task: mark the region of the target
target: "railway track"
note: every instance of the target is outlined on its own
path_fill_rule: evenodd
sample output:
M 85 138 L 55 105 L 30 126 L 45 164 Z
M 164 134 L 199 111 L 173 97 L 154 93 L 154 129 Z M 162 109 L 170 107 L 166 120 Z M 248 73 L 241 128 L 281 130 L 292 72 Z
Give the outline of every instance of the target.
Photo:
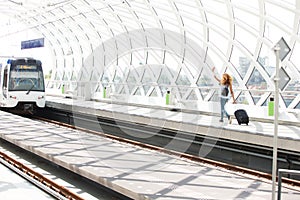
M 29 167 L 25 165 L 13 158 L 9 156 L 5 153 L 1 151 L 0 152 L 0 162 L 7 167 L 16 173 L 24 178 L 28 181 L 44 191 L 52 196 L 57 199 L 66 200 L 84 200 L 80 196 L 75 193 L 74 193 L 62 186 L 58 184 L 39 173 Z
M 78 129 L 89 133 L 98 135 L 122 142 L 165 153 L 198 162 L 205 163 L 237 172 L 248 174 L 271 180 L 273 175 L 265 169 L 261 170 L 248 168 L 248 167 L 237 161 L 231 163 L 229 162 L 225 162 L 214 154 L 218 152 L 230 151 L 240 155 L 241 159 L 251 156 L 262 162 L 264 158 L 267 162 L 271 162 L 272 158 L 272 149 L 265 147 L 258 146 L 247 144 L 243 144 L 232 141 L 228 141 L 220 139 L 218 141 L 212 142 L 214 144 L 215 152 L 205 158 L 198 155 L 197 152 L 202 145 L 209 145 L 212 143 L 206 141 L 200 136 L 189 136 L 189 133 L 180 132 L 176 132 L 173 130 L 162 130 L 158 131 L 155 127 L 150 127 L 143 125 L 133 125 L 120 121 L 116 122 L 115 120 L 80 114 L 65 113 L 63 110 L 45 110 L 37 119 L 42 120 L 71 128 Z M 300 168 L 299 160 L 299 156 L 297 152 L 287 152 L 279 149 L 278 158 L 280 164 L 288 166 L 289 169 Z M 189 148 L 184 152 L 177 151 L 175 147 L 166 148 L 166 143 L 175 137 L 181 142 L 187 142 L 191 144 Z M 283 177 L 283 182 L 290 185 L 300 187 L 300 182 L 297 176 L 291 177 Z M 134 134 L 150 134 L 154 132 L 157 133 L 151 137 L 146 139 L 142 137 L 135 137 Z M 123 134 L 125 128 L 128 131 L 132 131 L 132 134 Z M 102 131 L 98 131 L 99 123 Z M 76 119 L 76 126 L 74 126 L 74 122 Z M 209 139 L 214 140 L 214 138 Z

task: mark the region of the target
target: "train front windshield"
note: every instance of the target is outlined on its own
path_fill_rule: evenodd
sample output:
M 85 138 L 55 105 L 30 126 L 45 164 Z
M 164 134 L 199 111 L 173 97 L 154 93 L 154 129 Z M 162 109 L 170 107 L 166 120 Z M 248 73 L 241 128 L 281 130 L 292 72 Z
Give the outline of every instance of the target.
M 11 91 L 45 91 L 44 85 L 44 81 L 42 67 L 38 65 L 27 65 L 29 64 L 22 65 L 16 64 L 18 65 L 12 65 L 10 69 L 9 83 L 8 90 Z

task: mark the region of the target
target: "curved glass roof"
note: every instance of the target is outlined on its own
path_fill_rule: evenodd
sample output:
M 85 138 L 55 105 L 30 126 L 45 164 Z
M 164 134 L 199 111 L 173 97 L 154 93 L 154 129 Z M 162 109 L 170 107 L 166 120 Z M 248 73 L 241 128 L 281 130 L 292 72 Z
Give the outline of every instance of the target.
M 104 86 L 108 88 L 116 96 L 143 97 L 149 101 L 163 98 L 167 90 L 171 91 L 177 101 L 186 105 L 196 105 L 203 101 L 217 101 L 217 84 L 210 69 L 215 66 L 219 74 L 226 72 L 230 73 L 234 78 L 235 95 L 239 101 L 247 104 L 262 106 L 266 104 L 274 89 L 275 55 L 273 49 L 274 45 L 283 37 L 291 49 L 290 54 L 281 63 L 281 72 L 283 82 L 281 83 L 280 108 L 300 109 L 300 87 L 300 61 L 299 56 L 300 50 L 299 21 L 300 5 L 298 1 L 286 0 L 250 0 L 246 1 L 238 0 L 130 0 L 70 0 L 44 1 L 22 0 L 6 1 L 0 0 L 1 29 L 0 38 L 1 44 L 7 44 L 8 48 L 1 50 L 1 55 L 10 56 L 28 55 L 41 58 L 48 73 L 51 68 L 51 78 L 47 87 L 59 89 L 64 84 L 68 89 L 78 91 L 81 84 L 88 84 L 89 95 L 93 98 L 101 98 Z M 20 50 L 20 41 L 28 40 L 37 38 L 45 38 L 45 47 L 36 49 Z

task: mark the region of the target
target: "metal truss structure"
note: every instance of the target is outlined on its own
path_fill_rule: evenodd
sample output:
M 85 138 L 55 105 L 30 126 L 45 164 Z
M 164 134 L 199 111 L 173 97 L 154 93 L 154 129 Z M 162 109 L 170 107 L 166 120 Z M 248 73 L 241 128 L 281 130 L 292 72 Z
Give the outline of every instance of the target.
M 0 11 L 2 16 L 0 41 L 14 41 L 17 37 L 21 40 L 42 37 L 46 39 L 42 57 L 51 70 L 51 78 L 48 82 L 48 89 L 59 89 L 64 86 L 78 96 L 95 99 L 103 98 L 103 89 L 107 89 L 112 97 L 129 101 L 136 99 L 144 99 L 138 103 L 160 102 L 169 90 L 179 104 L 190 105 L 195 108 L 203 102 L 217 101 L 218 86 L 210 69 L 215 66 L 219 74 L 226 72 L 233 76 L 235 95 L 240 103 L 265 107 L 274 90 L 275 56 L 273 49 L 274 45 L 284 36 L 292 52 L 281 62 L 280 107 L 286 109 L 300 109 L 300 61 L 299 57 L 300 49 L 300 35 L 299 31 L 300 17 L 300 1 L 278 0 L 253 0 L 249 1 L 235 0 L 73 0 L 42 1 L 16 0 L 14 1 L 0 1 Z M 14 49 L 16 45 L 10 45 L 10 52 L 21 52 Z M 32 56 L 38 50 L 33 50 Z M 1 51 L 2 55 L 6 53 Z

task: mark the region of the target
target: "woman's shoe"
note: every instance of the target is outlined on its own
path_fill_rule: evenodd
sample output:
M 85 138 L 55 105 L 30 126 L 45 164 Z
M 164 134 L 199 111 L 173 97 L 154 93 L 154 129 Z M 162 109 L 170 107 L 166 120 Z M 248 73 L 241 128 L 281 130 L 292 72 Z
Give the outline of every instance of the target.
M 223 119 L 220 119 L 219 122 L 224 122 Z

